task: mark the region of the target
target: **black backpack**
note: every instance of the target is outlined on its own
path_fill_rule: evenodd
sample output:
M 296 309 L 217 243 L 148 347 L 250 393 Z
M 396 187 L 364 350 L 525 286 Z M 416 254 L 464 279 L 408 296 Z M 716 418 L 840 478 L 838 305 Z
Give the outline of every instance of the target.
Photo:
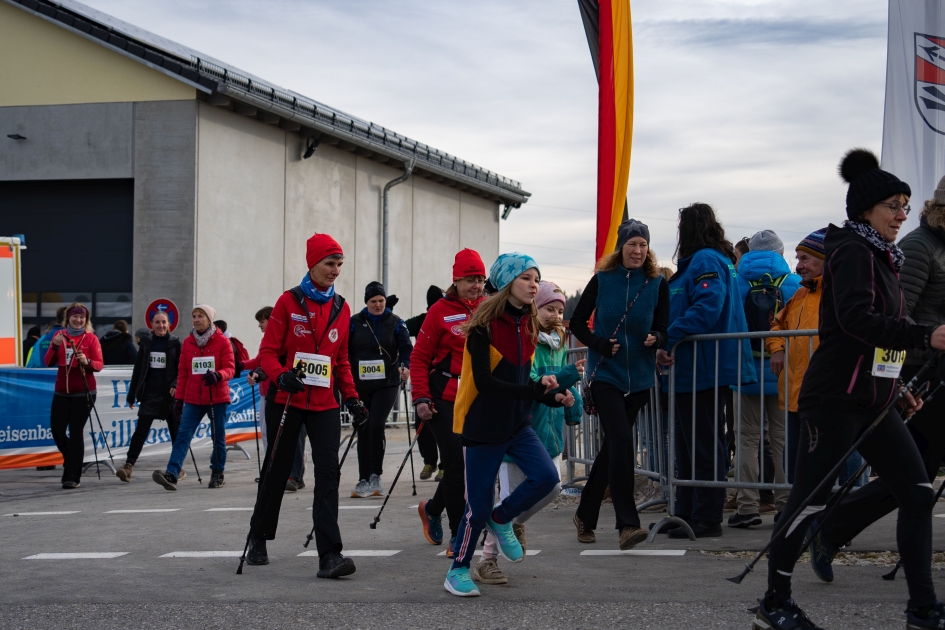
M 780 287 L 786 278 L 787 274 L 773 279 L 770 274 L 763 274 L 758 281 L 749 281 L 750 287 L 745 300 L 744 309 L 749 332 L 769 331 L 776 315 L 784 307 L 784 298 Z M 750 339 L 753 357 L 770 357 L 768 353 L 764 351 L 764 339 Z

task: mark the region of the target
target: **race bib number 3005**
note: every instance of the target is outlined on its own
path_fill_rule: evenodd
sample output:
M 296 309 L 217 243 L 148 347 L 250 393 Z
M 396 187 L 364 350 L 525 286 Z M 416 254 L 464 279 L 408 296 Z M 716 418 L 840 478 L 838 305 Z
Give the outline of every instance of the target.
M 215 371 L 215 357 L 192 357 L 192 374 L 205 374 Z
M 898 378 L 901 372 L 906 356 L 906 352 L 902 350 L 892 350 L 876 348 L 874 352 L 874 360 L 872 366 L 871 374 L 876 377 L 891 378 Z
M 303 383 L 307 385 L 319 387 L 330 387 L 331 381 L 331 358 L 325 355 L 297 352 L 293 361 L 293 366 L 301 362 L 303 366 Z

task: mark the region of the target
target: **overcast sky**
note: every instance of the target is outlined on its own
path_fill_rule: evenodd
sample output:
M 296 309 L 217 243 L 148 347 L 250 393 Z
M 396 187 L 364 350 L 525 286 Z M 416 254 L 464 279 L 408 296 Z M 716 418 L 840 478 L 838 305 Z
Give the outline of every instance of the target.
M 474 2 L 341 0 L 83 0 L 87 4 L 283 86 L 517 180 L 533 197 L 501 225 L 502 249 L 527 251 L 539 261 L 545 278 L 556 281 L 570 293 L 586 283 L 593 267 L 596 184 L 597 86 L 576 0 L 478 0 Z M 649 224 L 654 249 L 662 261 L 673 259 L 677 208 L 699 200 L 715 206 L 732 241 L 764 228 L 775 229 L 785 242 L 790 262 L 796 242 L 813 230 L 844 219 L 845 188 L 835 171 L 843 152 L 856 145 L 881 150 L 885 72 L 886 2 L 882 0 L 813 1 L 719 0 L 632 0 L 636 115 L 628 196 L 630 215 Z

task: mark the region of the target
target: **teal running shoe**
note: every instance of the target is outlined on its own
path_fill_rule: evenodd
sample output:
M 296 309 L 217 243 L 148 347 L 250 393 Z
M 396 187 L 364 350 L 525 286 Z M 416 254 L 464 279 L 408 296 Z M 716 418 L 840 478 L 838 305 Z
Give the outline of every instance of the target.
M 495 538 L 500 555 L 507 560 L 511 562 L 521 562 L 524 558 L 524 552 L 520 543 L 514 533 L 512 523 L 500 524 L 496 523 L 490 515 L 486 523 L 487 528 L 491 531 Z
M 447 591 L 454 595 L 462 597 L 475 597 L 481 594 L 478 588 L 471 578 L 470 572 L 467 567 L 458 567 L 460 568 L 451 569 L 447 574 L 444 586 Z

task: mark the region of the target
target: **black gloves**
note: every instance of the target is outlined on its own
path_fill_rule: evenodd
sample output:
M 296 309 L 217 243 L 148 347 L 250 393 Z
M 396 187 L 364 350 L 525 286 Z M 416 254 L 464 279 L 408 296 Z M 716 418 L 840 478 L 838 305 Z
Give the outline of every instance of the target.
M 368 415 L 368 411 L 361 400 L 354 398 L 350 398 L 345 401 L 345 405 L 351 417 L 354 428 L 357 429 L 366 422 Z
M 287 371 L 279 376 L 277 382 L 279 388 L 291 394 L 299 393 L 304 391 L 305 385 L 293 371 Z
M 216 384 L 222 380 L 220 373 L 215 371 L 205 373 L 203 377 L 203 383 L 206 385 L 211 386 Z
M 173 412 L 176 418 L 180 419 L 183 409 L 184 401 L 180 399 L 175 399 L 173 406 Z
M 257 381 L 264 381 L 267 377 L 264 371 L 260 368 L 256 368 L 252 373 L 254 377 Z

